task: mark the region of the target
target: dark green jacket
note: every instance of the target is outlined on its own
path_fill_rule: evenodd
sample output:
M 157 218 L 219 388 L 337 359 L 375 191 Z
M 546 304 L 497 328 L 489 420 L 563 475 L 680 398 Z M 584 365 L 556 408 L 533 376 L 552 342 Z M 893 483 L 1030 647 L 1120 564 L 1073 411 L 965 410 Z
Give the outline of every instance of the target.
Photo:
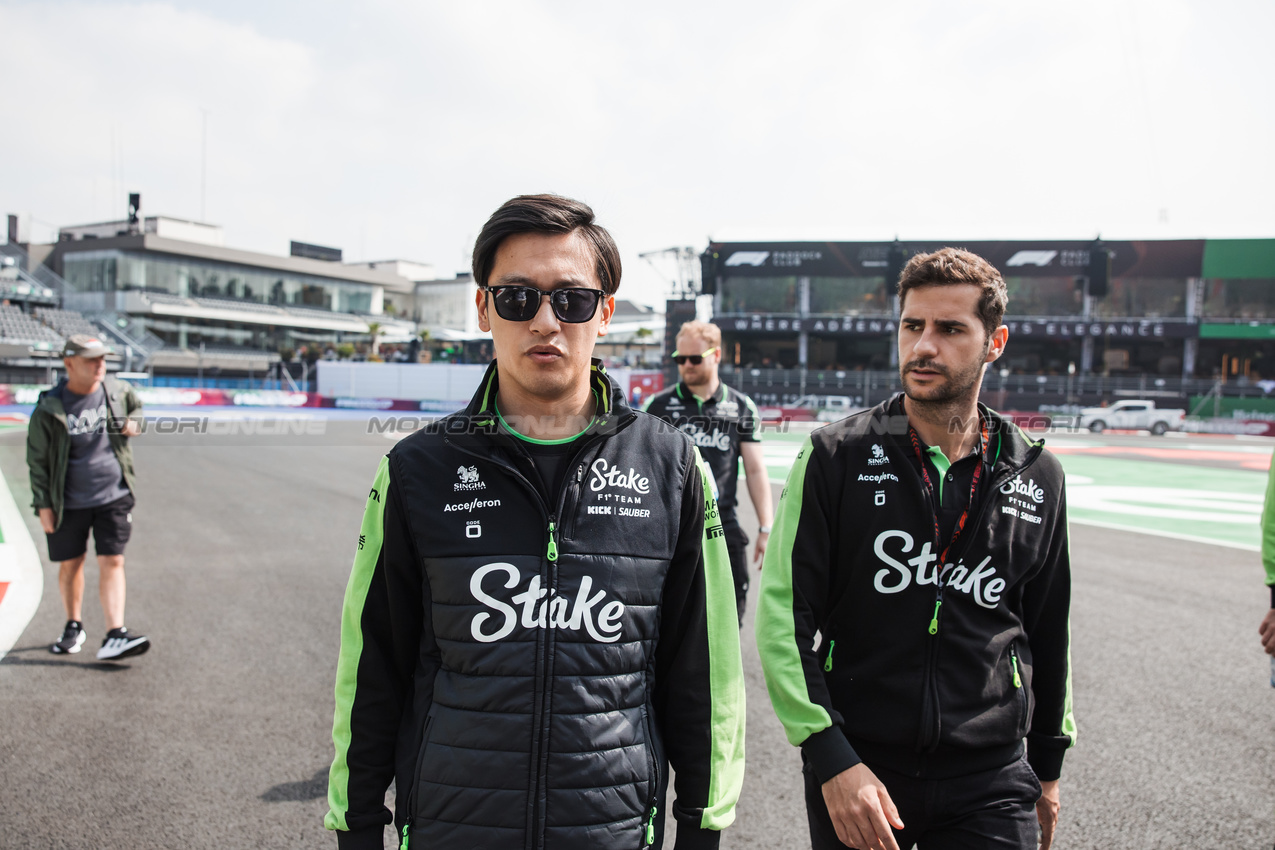
M 64 492 L 70 445 L 66 414 L 62 399 L 64 381 L 40 394 L 28 425 L 27 456 L 33 507 L 37 515 L 42 508 L 52 508 L 55 515 L 55 528 L 60 527 L 63 513 Z M 129 439 L 122 432 L 124 421 L 130 419 L 142 424 L 142 400 L 131 386 L 108 376 L 103 382 L 108 410 L 108 440 L 122 468 L 126 487 L 136 495 L 134 464 Z

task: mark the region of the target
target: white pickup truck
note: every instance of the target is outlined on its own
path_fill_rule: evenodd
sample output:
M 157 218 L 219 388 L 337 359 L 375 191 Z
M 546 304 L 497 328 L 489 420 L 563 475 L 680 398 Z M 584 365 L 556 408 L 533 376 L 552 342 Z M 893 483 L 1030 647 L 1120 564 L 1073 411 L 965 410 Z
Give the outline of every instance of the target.
M 762 421 L 811 421 L 830 422 L 837 421 L 860 409 L 861 405 L 856 405 L 858 399 L 847 396 L 806 395 L 800 397 L 789 405 L 779 406 L 762 406 L 759 411 Z
M 1136 430 L 1147 430 L 1158 437 L 1170 430 L 1180 430 L 1186 414 L 1186 410 L 1157 408 L 1152 400 L 1121 400 L 1108 407 L 1098 407 L 1081 409 L 1077 425 L 1098 434 L 1107 429 Z

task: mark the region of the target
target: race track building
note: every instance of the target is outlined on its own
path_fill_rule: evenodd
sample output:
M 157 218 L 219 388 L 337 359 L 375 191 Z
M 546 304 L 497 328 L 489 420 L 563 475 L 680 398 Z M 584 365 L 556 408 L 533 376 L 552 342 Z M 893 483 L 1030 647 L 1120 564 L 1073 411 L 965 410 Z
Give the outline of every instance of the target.
M 200 373 L 261 375 L 279 361 L 279 351 L 307 346 L 318 349 L 346 342 L 368 342 L 370 323 L 379 325 L 378 341 L 406 343 L 417 335 L 416 322 L 401 315 L 395 304 L 413 298 L 413 282 L 402 274 L 404 265 L 433 277 L 432 267 L 395 261 L 353 264 L 341 262 L 341 251 L 293 242 L 289 257 L 227 248 L 220 227 L 159 216 L 141 218 L 135 215 L 127 220 L 60 228 L 56 242 L 44 244 L 16 242 L 11 215 L 9 255 L 20 263 L 20 274 L 48 287 L 62 308 L 88 319 L 107 332 L 115 349 L 125 351 L 127 359 L 167 374 Z
M 950 245 L 976 252 L 998 268 L 1008 284 L 1010 344 L 995 369 L 1001 374 L 1150 379 L 1157 387 L 1176 386 L 1195 380 L 1251 382 L 1275 377 L 1275 239 L 1227 240 L 1106 241 L 1100 244 L 1111 255 L 1106 291 L 1091 280 L 1094 241 L 711 243 L 704 257 L 704 294 L 713 294 L 714 320 L 723 328 L 724 361 L 742 390 L 775 397 L 800 392 L 833 391 L 848 373 L 897 371 L 895 336 L 899 302 L 886 276 L 910 256 Z M 802 375 L 800 382 L 783 376 L 784 393 L 775 393 L 776 371 Z
M 146 219 L 142 232 L 127 232 L 126 222 L 62 228 L 43 261 L 68 283 L 72 291 L 64 294 L 64 307 L 86 312 L 114 311 L 136 321 L 134 327 L 162 339 L 167 347 L 192 349 L 200 346 L 270 351 L 314 341 L 336 341 L 345 335 L 366 334 L 370 316 L 384 323 L 385 290 L 410 290 L 412 284 L 391 271 L 341 263 L 338 252 L 328 260 L 302 255 L 278 256 L 223 247 L 220 228 L 156 217 Z

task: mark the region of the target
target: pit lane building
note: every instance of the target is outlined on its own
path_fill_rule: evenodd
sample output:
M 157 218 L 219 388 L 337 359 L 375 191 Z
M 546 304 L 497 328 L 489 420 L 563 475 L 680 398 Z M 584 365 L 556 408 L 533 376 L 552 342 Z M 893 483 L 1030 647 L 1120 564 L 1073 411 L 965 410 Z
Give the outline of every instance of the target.
M 830 392 L 853 383 L 848 373 L 877 372 L 886 375 L 897 368 L 895 338 L 899 300 L 886 280 L 892 247 L 900 259 L 950 245 L 977 252 L 1000 270 L 1008 286 L 1010 345 L 996 368 L 1000 375 L 1147 380 L 1165 392 L 1193 394 L 1192 382 L 1254 382 L 1275 377 L 1275 239 L 1223 240 L 1106 241 L 1100 244 L 1111 255 L 1107 291 L 1093 295 L 1087 290 L 1095 241 L 971 241 L 711 243 L 703 258 L 703 293 L 713 295 L 714 319 L 723 329 L 725 364 L 742 390 L 777 399 L 799 392 Z

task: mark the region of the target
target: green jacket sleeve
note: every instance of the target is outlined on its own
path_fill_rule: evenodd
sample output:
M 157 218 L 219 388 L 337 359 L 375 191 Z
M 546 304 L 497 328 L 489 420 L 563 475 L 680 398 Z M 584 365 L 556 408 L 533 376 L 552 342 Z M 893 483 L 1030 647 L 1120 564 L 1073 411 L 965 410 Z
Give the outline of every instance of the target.
M 384 828 L 393 819 L 383 800 L 404 748 L 415 754 L 416 743 L 400 734 L 402 719 L 412 704 L 426 704 L 433 694 L 417 692 L 413 679 L 422 645 L 422 635 L 430 629 L 424 592 L 424 579 L 401 506 L 402 500 L 392 474 L 393 458 L 382 460 L 368 497 L 342 609 L 340 650 L 337 663 L 333 733 L 335 755 L 329 774 L 327 828 L 336 831 L 339 848 L 381 848 Z M 421 674 L 432 683 L 428 668 Z M 399 789 L 399 799 L 402 803 L 406 789 Z
M 51 485 L 51 442 L 49 429 L 54 420 L 37 406 L 28 424 L 26 448 L 30 484 L 32 495 L 32 506 L 37 516 L 40 508 L 53 508 Z
M 841 729 L 842 717 L 833 708 L 813 639 L 827 613 L 832 527 L 828 518 L 837 512 L 824 476 L 831 465 L 828 458 L 819 459 L 815 445 L 808 439 L 799 453 L 782 492 L 764 562 L 755 626 L 759 654 L 772 705 L 792 745 L 799 745 L 821 783 L 861 762 Z
M 1261 518 L 1262 548 L 1262 560 L 1265 571 L 1265 581 L 1272 589 L 1271 607 L 1275 609 L 1275 463 L 1272 463 L 1269 475 L 1264 505 Z
M 1044 564 L 1038 574 L 1023 590 L 1023 619 L 1032 655 L 1031 688 L 1035 706 L 1027 736 L 1027 760 L 1042 781 L 1059 779 L 1066 750 L 1076 743 L 1077 730 L 1073 709 L 1069 620 L 1071 589 L 1069 534 L 1064 493 L 1059 498 L 1059 515 Z
M 144 418 L 142 413 L 143 405 L 142 399 L 133 386 L 126 384 L 125 399 L 125 414 L 127 418 L 138 423 L 140 427 L 143 424 Z
M 745 696 L 733 581 L 721 520 L 711 488 L 712 476 L 695 449 L 683 489 L 680 531 L 664 591 L 653 700 L 668 759 L 676 775 L 676 799 L 671 810 L 678 823 L 676 850 L 718 847 L 720 831 L 733 822 L 744 771 Z

